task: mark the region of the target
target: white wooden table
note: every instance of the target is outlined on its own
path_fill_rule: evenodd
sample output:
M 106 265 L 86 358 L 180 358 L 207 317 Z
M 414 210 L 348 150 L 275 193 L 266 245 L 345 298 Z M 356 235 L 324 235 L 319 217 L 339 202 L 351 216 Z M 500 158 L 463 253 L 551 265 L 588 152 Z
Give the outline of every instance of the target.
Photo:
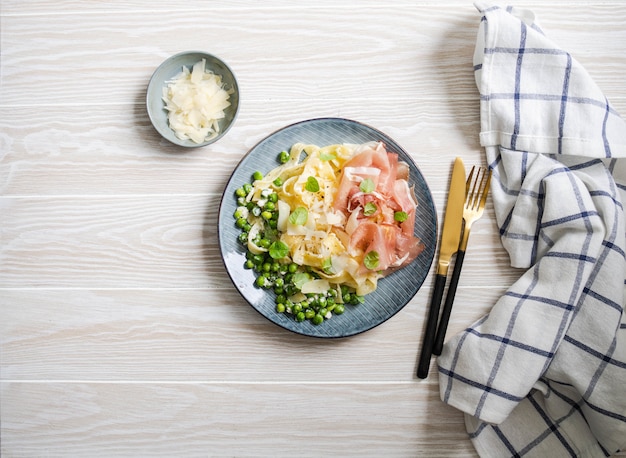
M 152 1 L 2 0 L 0 7 L 0 212 L 1 456 L 472 456 L 476 454 L 465 432 L 462 414 L 440 402 L 436 373 L 422 381 L 415 374 L 435 270 L 411 302 L 391 320 L 364 334 L 336 341 L 308 338 L 285 331 L 260 316 L 235 291 L 221 263 L 216 234 L 216 214 L 227 178 L 248 149 L 277 128 L 309 118 L 335 116 L 358 120 L 388 133 L 412 155 L 430 185 L 440 219 L 453 157 L 461 156 L 467 165 L 485 162 L 478 140 L 479 108 L 471 63 L 479 16 L 469 0 L 421 1 L 408 0 L 345 2 L 335 0 L 179 2 Z M 184 152 L 161 140 L 150 124 L 145 109 L 145 90 L 152 72 L 167 57 L 182 50 L 205 50 L 224 58 L 236 73 L 241 87 L 241 108 L 236 124 L 222 141 L 205 148 Z M 514 4 L 533 9 L 546 33 L 585 66 L 619 112 L 626 113 L 626 4 L 620 0 L 530 0 Z M 483 315 L 521 272 L 509 268 L 489 203 L 485 216 L 474 226 L 449 330 L 451 336 Z

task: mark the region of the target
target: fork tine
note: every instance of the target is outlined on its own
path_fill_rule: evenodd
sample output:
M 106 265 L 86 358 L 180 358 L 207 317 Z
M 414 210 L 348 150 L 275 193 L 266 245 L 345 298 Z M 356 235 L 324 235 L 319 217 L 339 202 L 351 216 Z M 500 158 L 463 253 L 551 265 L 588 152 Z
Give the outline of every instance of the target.
M 480 172 L 483 172 L 483 167 L 478 168 L 478 172 L 474 181 L 471 193 L 470 199 L 468 202 L 468 208 L 473 209 L 475 205 L 478 193 L 478 191 L 482 185 L 482 178 L 484 175 Z
M 469 194 L 470 187 L 472 183 L 473 177 L 476 167 L 477 166 L 472 166 L 471 170 L 468 177 L 466 181 L 466 187 L 465 191 L 466 199 Z
M 487 178 L 486 183 L 483 189 L 479 207 L 480 207 L 481 210 L 484 209 L 486 203 L 488 192 L 490 187 L 490 183 L 492 174 L 492 170 L 490 168 L 487 173 Z

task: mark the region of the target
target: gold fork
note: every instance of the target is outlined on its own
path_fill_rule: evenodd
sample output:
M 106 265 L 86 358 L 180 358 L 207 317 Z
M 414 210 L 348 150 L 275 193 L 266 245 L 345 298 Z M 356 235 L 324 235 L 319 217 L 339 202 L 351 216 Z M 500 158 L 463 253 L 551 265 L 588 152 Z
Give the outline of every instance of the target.
M 453 272 L 438 327 L 433 348 L 433 354 L 437 355 L 441 354 L 448 323 L 466 249 L 472 224 L 483 215 L 485 205 L 490 185 L 491 175 L 491 171 L 483 167 L 477 168 L 473 166 L 466 182 L 466 201 L 464 206 L 463 215 L 464 225 L 462 235 L 457 253 Z

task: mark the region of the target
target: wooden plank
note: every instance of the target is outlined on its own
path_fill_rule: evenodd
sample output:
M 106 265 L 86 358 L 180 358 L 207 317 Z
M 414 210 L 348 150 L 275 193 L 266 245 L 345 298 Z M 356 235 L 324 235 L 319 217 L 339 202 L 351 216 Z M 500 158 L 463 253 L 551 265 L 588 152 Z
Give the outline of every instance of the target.
M 204 148 L 183 150 L 163 140 L 151 126 L 143 106 L 110 105 L 86 110 L 57 106 L 41 108 L 27 107 L 0 107 L 0 131 L 4 131 L 3 150 L 0 156 L 0 190 L 4 196 L 167 194 L 190 194 L 221 193 L 237 164 L 256 143 L 277 130 L 296 122 L 319 117 L 344 117 L 368 124 L 394 138 L 415 161 L 434 195 L 446 193 L 451 166 L 456 156 L 463 156 L 467 166 L 484 163 L 484 154 L 478 140 L 480 128 L 478 93 L 473 100 L 453 98 L 445 101 L 393 100 L 363 103 L 358 100 L 346 100 L 339 104 L 327 101 L 278 101 L 269 105 L 260 101 L 248 103 L 230 132 L 216 144 Z M 613 105 L 616 110 L 626 113 L 626 98 L 618 98 Z M 391 111 L 399 115 L 388 116 Z
M 2 349 L 2 378 L 6 380 L 41 380 L 216 381 L 229 380 L 247 382 L 351 382 L 410 381 L 414 378 L 431 289 L 425 288 L 398 314 L 385 323 L 363 334 L 343 339 L 321 339 L 301 336 L 282 329 L 260 315 L 230 288 L 219 290 L 156 289 L 152 290 L 29 289 L 0 291 L 0 342 Z M 484 315 L 505 290 L 492 287 L 481 288 L 462 286 L 458 290 L 447 337 L 451 337 Z M 434 365 L 430 382 L 437 380 Z
M 227 10 L 242 14 L 242 9 L 254 8 L 271 10 L 276 9 L 294 8 L 294 4 L 288 0 L 272 0 L 261 3 L 248 0 L 214 1 L 208 6 L 204 0 L 191 0 L 181 4 L 177 4 L 164 0 L 153 0 L 148 7 L 142 0 L 134 0 L 121 2 L 113 1 L 85 2 L 78 0 L 60 0 L 52 4 L 44 0 L 4 0 L 0 16 L 43 14 L 52 15 L 82 13 L 96 14 L 109 13 L 126 13 L 136 11 L 152 11 L 197 13 L 201 11 L 209 11 L 214 12 Z M 358 4 L 358 8 L 379 9 L 392 9 L 406 7 L 425 7 L 441 9 L 458 8 L 469 8 L 466 0 L 448 0 L 444 2 L 433 0 L 361 0 Z M 297 5 L 298 10 L 316 8 L 332 9 L 351 7 L 350 3 L 341 3 L 334 0 L 300 0 Z M 605 0 L 601 1 L 575 0 L 555 0 L 550 2 L 551 6 L 571 6 L 586 5 L 618 4 L 623 0 Z M 545 2 L 541 0 L 511 0 L 508 4 L 518 4 L 522 7 L 540 10 L 545 9 Z
M 311 99 L 333 100 L 383 98 L 401 99 L 414 92 L 427 100 L 466 97 L 475 91 L 473 80 L 465 76 L 470 71 L 479 16 L 471 5 L 461 8 L 435 8 L 429 5 L 379 9 L 335 7 L 330 21 L 328 8 L 287 8 L 248 10 L 245 15 L 233 14 L 233 10 L 203 10 L 190 17 L 189 11 L 148 11 L 115 13 L 56 15 L 54 22 L 45 14 L 4 17 L 2 30 L 3 58 L 3 104 L 8 106 L 75 105 L 87 106 L 122 103 L 139 103 L 143 98 L 151 72 L 169 55 L 188 49 L 208 49 L 226 60 L 237 74 L 244 100 Z M 562 4 L 542 7 L 541 18 L 552 39 L 568 47 L 596 78 L 609 97 L 620 95 L 626 67 L 624 29 L 620 18 L 626 15 L 624 3 L 595 4 L 593 10 L 593 27 L 581 27 L 589 23 L 590 7 L 586 4 L 572 5 L 564 16 Z M 596 40 L 598 28 L 608 40 Z M 280 41 L 280 53 L 267 51 L 276 48 L 276 40 Z M 113 78 L 108 69 L 115 69 Z
M 391 136 L 411 155 L 434 192 L 441 192 L 446 188 L 452 162 L 457 155 L 481 161 L 482 152 L 478 143 L 478 94 L 474 100 L 455 100 L 425 103 L 416 100 L 363 102 L 353 100 L 337 103 L 325 101 L 279 101 L 275 103 L 251 102 L 246 105 L 233 128 L 221 141 L 208 147 L 185 151 L 163 140 L 151 126 L 143 106 L 108 105 L 98 109 L 94 106 L 87 110 L 64 107 L 35 107 L 0 108 L 0 128 L 6 132 L 4 153 L 0 160 L 0 188 L 4 195 L 43 195 L 178 194 L 221 193 L 230 175 L 244 155 L 258 142 L 275 131 L 297 121 L 321 117 L 346 117 L 372 126 Z M 387 114 L 393 111 L 401 114 L 392 118 Z
M 438 401 L 438 394 L 421 383 L 415 382 L 410 384 L 310 383 L 243 384 L 229 383 L 168 384 L 30 383 L 2 383 L 3 408 L 1 414 L 3 429 L 2 452 L 7 456 L 256 456 L 290 457 L 345 456 L 430 456 L 434 457 L 477 456 L 465 433 L 462 414 Z

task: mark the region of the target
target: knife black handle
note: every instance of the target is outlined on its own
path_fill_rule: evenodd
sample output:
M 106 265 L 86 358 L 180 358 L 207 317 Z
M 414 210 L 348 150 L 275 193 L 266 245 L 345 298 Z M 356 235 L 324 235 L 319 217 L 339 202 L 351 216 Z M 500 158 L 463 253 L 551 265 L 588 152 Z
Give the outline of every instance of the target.
M 441 355 L 448 324 L 457 287 L 465 254 L 465 251 L 459 250 L 456 255 L 455 265 L 449 285 L 445 303 L 441 313 L 441 315 L 432 351 L 434 355 Z
M 438 273 L 436 276 L 433 294 L 431 301 L 426 327 L 424 334 L 421 353 L 418 365 L 417 376 L 422 379 L 427 377 L 428 373 L 436 329 L 439 316 L 440 307 L 446 280 L 446 276 Z

